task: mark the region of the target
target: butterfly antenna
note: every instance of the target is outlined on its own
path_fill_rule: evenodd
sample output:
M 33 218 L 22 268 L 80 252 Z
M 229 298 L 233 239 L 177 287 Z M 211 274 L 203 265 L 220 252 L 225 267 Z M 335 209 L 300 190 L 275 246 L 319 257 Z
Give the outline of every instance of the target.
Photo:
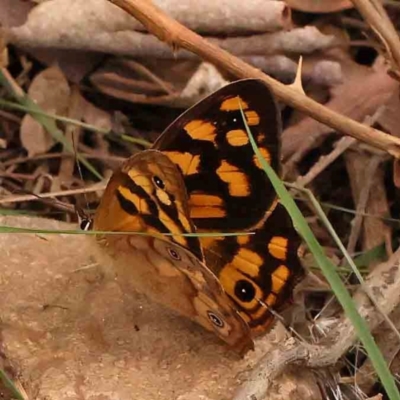
M 61 201 L 55 198 L 45 198 L 33 192 L 26 189 L 20 188 L 13 193 L 18 192 L 28 195 L 36 197 L 39 201 L 45 204 L 47 204 L 53 207 L 59 208 L 61 210 L 68 213 L 75 214 L 76 213 L 74 209 L 71 205 Z

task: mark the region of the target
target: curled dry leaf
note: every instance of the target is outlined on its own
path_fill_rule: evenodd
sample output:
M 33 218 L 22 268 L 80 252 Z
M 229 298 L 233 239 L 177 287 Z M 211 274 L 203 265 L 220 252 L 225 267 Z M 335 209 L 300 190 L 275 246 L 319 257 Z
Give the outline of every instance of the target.
M 13 34 L 27 40 L 33 40 L 44 43 L 49 39 L 53 41 L 55 37 L 69 36 L 74 35 L 77 41 L 85 41 L 106 33 L 115 34 L 137 30 L 144 31 L 143 25 L 116 6 L 105 0 L 51 0 L 38 5 L 30 14 L 27 22 L 17 30 L 12 30 Z M 249 0 L 245 2 L 226 0 L 215 1 L 201 0 L 194 2 L 190 0 L 156 0 L 155 3 L 172 17 L 191 29 L 203 33 L 211 33 L 268 32 L 288 28 L 291 24 L 291 13 L 285 2 L 279 1 Z M 41 35 L 46 31 L 46 36 Z
M 21 26 L 7 31 L 10 42 L 21 46 L 89 50 L 143 57 L 152 56 L 171 58 L 175 56 L 194 57 L 190 52 L 178 51 L 175 55 L 168 45 L 149 34 L 136 31 L 137 23 L 127 14 L 105 0 L 50 0 L 36 7 L 30 14 L 27 22 Z M 187 27 L 197 29 L 193 25 L 196 21 L 198 31 L 205 29 L 201 24 L 211 21 L 214 15 L 216 29 L 207 29 L 211 33 L 229 33 L 236 27 L 247 32 L 246 36 L 223 39 L 213 38 L 214 43 L 235 54 L 275 54 L 282 51 L 286 51 L 304 54 L 329 47 L 337 43 L 332 36 L 323 34 L 313 27 L 294 29 L 288 32 L 275 32 L 270 35 L 264 33 L 274 30 L 267 27 L 253 29 L 250 24 L 261 16 L 271 18 L 271 8 L 283 3 L 255 0 L 240 4 L 240 12 L 236 10 L 237 3 L 231 1 L 213 2 L 203 0 L 195 3 L 187 1 L 186 6 L 177 7 L 168 2 L 168 13 L 179 20 L 179 15 L 174 15 L 175 9 L 184 10 L 189 13 L 193 13 L 192 22 L 181 20 Z M 217 17 L 218 13 L 212 9 L 219 6 L 226 3 L 226 9 L 222 7 L 223 13 Z M 284 3 L 280 12 L 287 15 L 288 11 Z M 247 37 L 248 32 L 259 32 L 263 33 Z M 196 13 L 194 7 L 202 10 Z M 199 16 L 204 16 L 203 23 Z M 281 28 L 286 27 L 286 22 Z M 234 18 L 240 17 L 240 21 Z
M 70 89 L 67 81 L 58 67 L 50 67 L 37 75 L 33 80 L 28 91 L 28 96 L 40 106 L 42 110 L 52 114 L 64 115 L 68 106 L 70 93 Z M 54 140 L 50 134 L 34 119 L 30 115 L 26 115 L 22 121 L 20 131 L 20 139 L 23 146 L 28 152 L 28 155 L 31 156 L 48 151 L 54 145 Z
M 336 12 L 348 9 L 354 7 L 354 6 L 351 0 L 290 0 L 286 0 L 286 2 L 292 9 L 306 12 L 317 13 L 327 13 Z

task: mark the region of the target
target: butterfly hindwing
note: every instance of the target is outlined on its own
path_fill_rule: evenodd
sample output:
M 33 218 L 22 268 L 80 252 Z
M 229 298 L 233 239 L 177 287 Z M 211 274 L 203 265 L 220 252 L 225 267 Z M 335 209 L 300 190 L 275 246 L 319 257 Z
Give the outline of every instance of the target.
M 203 238 L 202 242 L 208 267 L 217 275 L 226 292 L 254 333 L 259 333 L 268 329 L 275 318 L 270 309 L 278 312 L 282 310 L 290 298 L 293 288 L 303 274 L 303 269 L 299 261 L 298 254 L 300 239 L 293 227 L 291 219 L 282 205 L 278 204 L 270 216 L 255 230 L 253 235 L 245 235 L 233 237 Z

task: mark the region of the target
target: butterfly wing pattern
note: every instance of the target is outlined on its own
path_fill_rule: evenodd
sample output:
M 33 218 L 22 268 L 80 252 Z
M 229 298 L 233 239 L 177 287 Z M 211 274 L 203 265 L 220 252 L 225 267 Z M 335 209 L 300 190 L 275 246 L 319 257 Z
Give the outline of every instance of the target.
M 132 156 L 112 175 L 94 219 L 93 228 L 100 231 L 143 232 L 153 236 L 99 234 L 97 238 L 101 252 L 114 267 L 122 282 L 130 282 L 148 296 L 213 331 L 240 354 L 253 347 L 252 336 L 268 329 L 273 319 L 272 309 L 279 311 L 289 300 L 293 287 L 304 273 L 298 258 L 300 240 L 285 209 L 277 201 L 276 194 L 252 149 L 244 126 L 241 109 L 263 156 L 276 171 L 280 174 L 280 141 L 281 123 L 279 110 L 271 93 L 261 81 L 250 79 L 235 82 L 224 87 L 190 108 L 168 127 L 151 149 Z M 236 236 L 198 237 L 181 235 L 197 232 L 252 232 Z
M 277 196 L 250 144 L 241 113 L 242 108 L 249 127 L 261 153 L 279 175 L 280 173 L 280 141 L 281 125 L 280 112 L 272 94 L 262 81 L 249 79 L 238 81 L 226 86 L 185 112 L 166 129 L 154 146 L 168 156 L 179 168 L 182 173 L 189 196 L 190 216 L 200 231 L 253 231 L 254 235 L 201 239 L 207 266 L 217 275 L 226 291 L 254 333 L 263 332 L 269 328 L 274 318 L 270 308 L 278 311 L 288 302 L 294 286 L 303 275 L 303 270 L 298 257 L 298 250 L 301 242 L 285 209 L 276 200 Z
M 195 321 L 216 334 L 238 352 L 242 354 L 253 346 L 249 328 L 228 298 L 218 279 L 203 263 L 203 254 L 198 237 L 181 235 L 195 232 L 195 228 L 189 216 L 187 195 L 181 174 L 175 164 L 166 156 L 156 150 L 147 150 L 132 156 L 113 175 L 109 182 L 93 221 L 93 229 L 97 231 L 130 232 L 142 232 L 149 235 L 125 234 L 97 234 L 98 250 L 98 257 L 104 263 L 113 265 L 120 283 L 129 289 L 133 288 L 160 303 Z

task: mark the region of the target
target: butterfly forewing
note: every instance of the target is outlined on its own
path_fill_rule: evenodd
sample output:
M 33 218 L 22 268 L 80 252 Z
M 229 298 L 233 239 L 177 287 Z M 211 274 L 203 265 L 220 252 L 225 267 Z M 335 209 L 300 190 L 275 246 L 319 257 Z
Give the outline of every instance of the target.
M 200 102 L 184 113 L 168 127 L 153 146 L 168 156 L 181 169 L 189 196 L 190 214 L 196 226 L 202 230 L 236 231 L 250 228 L 256 225 L 274 205 L 276 195 L 251 147 L 241 113 L 242 108 L 248 125 L 263 155 L 275 170 L 279 172 L 279 137 L 281 129 L 280 117 L 276 103 L 270 91 L 260 80 L 243 80 L 231 84 L 221 89 Z
M 98 209 L 95 215 L 93 229 L 101 231 L 144 232 L 151 234 L 172 234 L 171 240 L 178 244 L 187 248 L 200 259 L 204 259 L 198 237 L 186 237 L 181 234 L 195 233 L 195 227 L 189 216 L 187 195 L 182 177 L 174 164 L 162 153 L 152 150 L 147 150 L 131 157 L 114 173 L 109 182 Z

